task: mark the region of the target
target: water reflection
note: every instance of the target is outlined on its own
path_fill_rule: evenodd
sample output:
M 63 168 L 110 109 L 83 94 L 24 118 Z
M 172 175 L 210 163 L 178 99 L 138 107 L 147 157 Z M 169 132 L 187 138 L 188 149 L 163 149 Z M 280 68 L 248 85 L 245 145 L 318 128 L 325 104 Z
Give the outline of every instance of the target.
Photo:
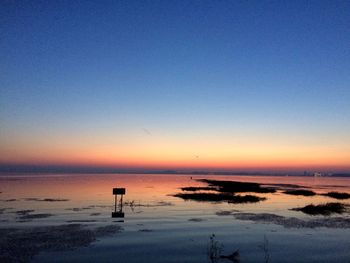
M 115 235 L 107 241 L 114 249 L 101 249 L 110 247 L 103 242 L 98 243 L 87 250 L 76 250 L 68 257 L 64 253 L 65 261 L 76 262 L 79 256 L 79 262 L 106 260 L 123 256 L 130 262 L 141 262 L 149 260 L 155 263 L 163 262 L 165 254 L 178 262 L 203 262 L 208 261 L 204 254 L 208 243 L 208 237 L 214 233 L 220 243 L 225 244 L 224 251 L 218 255 L 218 261 L 224 263 L 237 257 L 236 249 L 240 249 L 243 262 L 258 262 L 264 259 L 264 250 L 258 250 L 259 241 L 267 233 L 272 245 L 269 249 L 275 262 L 294 262 L 287 257 L 303 252 L 304 262 L 348 262 L 349 254 L 348 250 L 350 222 L 348 213 L 327 216 L 319 215 L 311 216 L 292 208 L 303 208 L 311 204 L 318 206 L 325 203 L 336 202 L 335 198 L 346 198 L 350 192 L 350 178 L 329 178 L 258 176 L 214 176 L 202 175 L 194 176 L 190 181 L 190 176 L 150 175 L 98 174 L 100 175 L 64 175 L 15 177 L 0 177 L 0 224 L 3 230 L 0 240 L 11 240 L 10 247 L 18 244 L 27 251 L 34 247 L 41 246 L 41 239 L 62 240 L 62 247 L 71 247 L 70 241 L 61 236 L 61 227 L 69 228 L 69 233 L 77 230 L 77 235 L 82 237 L 77 240 L 73 234 L 68 235 L 79 245 L 84 236 L 100 238 L 100 234 L 109 234 L 110 223 L 113 227 L 121 227 L 124 221 L 124 211 L 128 216 L 128 222 L 122 235 Z M 176 194 L 191 194 L 187 197 L 212 197 L 212 195 L 200 196 L 194 194 L 217 194 L 217 198 L 229 191 L 230 196 L 243 196 L 252 195 L 265 199 L 261 202 L 199 202 L 193 198 L 179 198 Z M 52 258 L 45 253 L 39 254 L 37 262 L 49 262 Z M 124 187 L 125 193 L 115 192 L 113 186 Z M 341 199 L 344 205 L 350 204 L 349 199 Z M 28 238 L 29 242 L 22 242 L 23 238 Z M 32 242 L 33 235 L 37 243 Z M 128 196 L 124 195 L 128 188 Z M 51 215 L 44 218 L 45 213 Z
M 124 212 L 123 211 L 123 196 L 125 195 L 126 191 L 126 189 L 124 188 L 113 188 L 113 195 L 115 196 L 114 211 L 113 213 L 112 211 L 112 218 L 124 218 L 125 216 Z M 119 199 L 118 201 L 118 197 L 119 195 Z

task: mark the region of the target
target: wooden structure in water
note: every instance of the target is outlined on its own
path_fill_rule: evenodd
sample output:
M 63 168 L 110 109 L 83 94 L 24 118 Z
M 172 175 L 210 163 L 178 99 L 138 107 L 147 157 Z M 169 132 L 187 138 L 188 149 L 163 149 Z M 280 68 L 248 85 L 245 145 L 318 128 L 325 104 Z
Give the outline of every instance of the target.
M 113 188 L 113 194 L 115 197 L 115 198 L 114 212 L 112 212 L 112 218 L 124 218 L 123 205 L 123 195 L 127 194 L 126 193 L 126 189 L 124 188 Z M 120 196 L 119 200 L 118 201 L 118 196 Z

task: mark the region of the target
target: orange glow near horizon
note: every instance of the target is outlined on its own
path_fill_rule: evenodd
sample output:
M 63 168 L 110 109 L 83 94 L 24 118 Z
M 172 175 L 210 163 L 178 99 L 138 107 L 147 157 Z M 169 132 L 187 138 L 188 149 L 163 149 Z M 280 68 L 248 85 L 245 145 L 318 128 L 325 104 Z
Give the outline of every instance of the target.
M 80 138 L 76 140 L 65 140 L 63 144 L 60 140 L 40 141 L 36 143 L 18 145 L 15 141 L 9 147 L 1 147 L 1 152 L 0 163 L 21 164 L 56 165 L 73 165 L 140 168 L 181 169 L 246 169 L 287 168 L 294 169 L 311 168 L 334 169 L 348 169 L 350 165 L 350 147 L 346 145 L 325 145 L 283 144 L 275 141 L 270 138 L 263 143 L 254 141 L 245 141 L 233 142 L 227 138 L 198 138 L 156 138 L 129 139 L 130 142 L 109 138 L 102 142 L 96 139 Z

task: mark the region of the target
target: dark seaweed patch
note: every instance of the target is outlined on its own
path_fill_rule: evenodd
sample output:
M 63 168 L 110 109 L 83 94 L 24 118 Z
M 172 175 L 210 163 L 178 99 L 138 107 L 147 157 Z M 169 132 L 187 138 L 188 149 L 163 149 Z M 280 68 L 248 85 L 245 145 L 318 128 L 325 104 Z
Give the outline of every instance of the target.
M 288 190 L 283 192 L 284 194 L 293 195 L 309 196 L 313 196 L 317 194 L 314 191 L 301 189 L 299 190 Z
M 273 193 L 276 191 L 274 188 L 268 187 L 262 187 L 261 184 L 248 182 L 228 181 L 215 180 L 205 179 L 199 179 L 198 181 L 204 182 L 211 186 L 218 187 L 220 192 L 238 193 L 243 192 L 265 193 Z
M 98 238 L 101 237 L 114 234 L 122 230 L 122 228 L 114 225 L 95 228 L 96 229 L 89 229 L 80 224 L 67 224 L 69 225 L 53 226 L 28 228 L 24 229 L 0 229 L 0 262 L 5 262 L 9 263 L 16 262 L 28 262 L 37 254 L 43 251 L 59 251 L 75 249 L 79 247 L 88 246 Z
M 79 212 L 80 211 L 92 209 L 92 207 L 85 207 L 77 208 L 79 207 L 76 207 L 72 208 L 67 208 L 64 210 L 71 210 L 69 211 Z
M 153 232 L 153 230 L 149 229 L 142 229 L 138 230 L 138 232 Z
M 184 187 L 180 189 L 183 191 L 217 191 L 217 188 L 213 187 Z
M 219 216 L 227 216 L 232 215 L 237 212 L 240 212 L 237 210 L 223 210 L 221 211 L 217 211 L 215 214 Z
M 235 195 L 240 192 L 245 192 L 268 193 L 275 192 L 275 189 L 269 188 L 263 188 L 260 184 L 254 183 L 250 183 L 231 181 L 224 181 L 204 179 L 199 179 L 196 181 L 207 183 L 210 187 L 186 187 L 180 189 L 187 192 L 187 193 L 178 193 L 172 196 L 181 198 L 185 200 L 190 200 L 204 202 L 225 202 L 238 204 L 239 203 L 255 203 L 261 201 L 266 200 L 266 198 L 253 195 Z M 216 192 L 196 192 L 198 191 L 202 191 L 206 191 L 210 190 Z M 189 191 L 193 193 L 188 193 Z
M 30 201 L 46 202 L 64 202 L 69 201 L 69 199 L 53 198 L 46 198 L 42 199 L 38 198 L 26 198 L 23 200 Z
M 283 226 L 287 228 L 315 228 L 319 227 L 336 228 L 350 228 L 350 219 L 348 218 L 336 217 L 332 217 L 320 218 L 306 221 L 306 220 L 299 219 L 294 217 L 288 217 L 280 216 L 275 214 L 263 213 L 256 213 L 258 214 L 250 213 L 237 213 L 232 215 L 239 220 L 246 220 L 253 221 L 259 223 L 270 223 L 279 225 Z
M 25 214 L 19 217 L 17 217 L 21 220 L 29 220 L 38 219 L 47 218 L 52 216 L 52 214 L 46 213 L 40 213 L 38 214 Z
M 311 215 L 330 215 L 334 213 L 336 213 L 340 214 L 344 212 L 345 212 L 345 205 L 340 203 L 328 203 L 324 204 L 316 205 L 311 204 L 301 208 L 296 208 L 290 209 L 296 211 L 300 211 L 306 214 Z
M 90 216 L 97 216 L 101 215 L 101 213 L 91 213 Z
M 30 221 L 34 219 L 39 219 L 46 218 L 52 216 L 52 214 L 47 213 L 43 213 L 31 214 L 36 210 L 19 210 L 14 212 L 17 216 L 17 222 L 25 222 Z
M 322 195 L 330 197 L 337 199 L 348 199 L 350 198 L 350 194 L 343 192 L 329 192 L 325 194 Z
M 0 216 L 2 214 L 7 210 L 14 209 L 10 207 L 6 207 L 4 208 L 0 208 Z
M 205 219 L 199 218 L 192 218 L 188 219 L 188 221 L 193 222 L 200 222 L 205 221 Z
M 18 200 L 16 199 L 4 199 L 0 200 L 0 201 L 5 202 L 13 202 Z
M 154 203 L 147 204 L 143 204 L 139 202 L 135 202 L 135 200 L 131 200 L 133 201 L 126 201 L 125 200 L 124 205 L 131 207 L 132 209 L 136 207 L 157 207 L 170 206 L 174 206 L 174 204 L 170 202 L 163 201 L 159 201 Z
M 225 193 L 178 193 L 173 196 L 181 198 L 185 200 L 189 200 L 205 202 L 220 202 L 239 203 L 253 203 L 265 200 L 266 198 L 250 195 L 244 195 L 244 196 Z

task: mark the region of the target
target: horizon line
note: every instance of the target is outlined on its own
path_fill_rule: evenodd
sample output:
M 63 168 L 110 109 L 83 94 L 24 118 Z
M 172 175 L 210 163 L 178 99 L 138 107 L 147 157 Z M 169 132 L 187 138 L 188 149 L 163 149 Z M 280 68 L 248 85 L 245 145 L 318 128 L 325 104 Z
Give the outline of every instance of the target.
M 59 165 L 49 164 L 45 165 L 41 164 L 0 164 L 0 173 L 131 173 L 148 174 L 152 173 L 161 174 L 234 174 L 257 174 L 266 175 L 268 174 L 273 175 L 280 174 L 287 175 L 285 174 L 296 175 L 310 175 L 316 172 L 321 172 L 327 174 L 350 174 L 350 168 L 344 167 L 331 167 L 327 166 L 318 168 L 314 167 L 259 167 L 224 168 L 216 167 L 218 168 L 195 167 L 133 167 L 109 166 L 87 165 Z

